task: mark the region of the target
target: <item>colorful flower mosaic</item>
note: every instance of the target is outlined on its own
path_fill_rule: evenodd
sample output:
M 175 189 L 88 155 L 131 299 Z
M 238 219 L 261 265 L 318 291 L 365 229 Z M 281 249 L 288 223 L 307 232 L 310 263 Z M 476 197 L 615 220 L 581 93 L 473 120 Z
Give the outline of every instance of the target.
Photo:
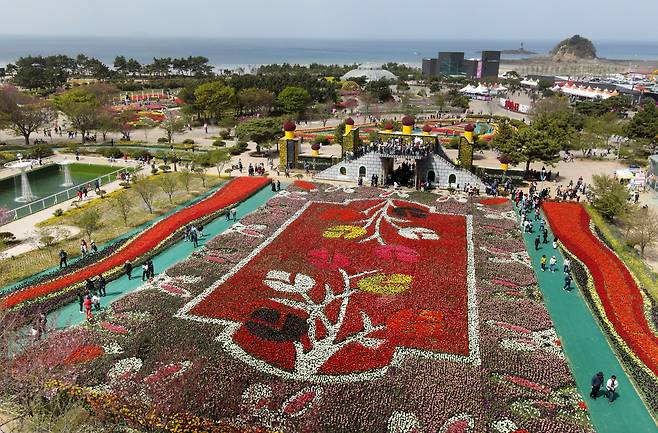
M 73 384 L 113 392 L 111 414 L 119 413 L 130 422 L 177 432 L 221 431 L 220 426 L 232 426 L 241 431 L 334 431 L 475 433 L 480 432 L 592 432 L 591 427 L 548 314 L 539 297 L 516 222 L 510 220 L 510 203 L 479 204 L 476 199 L 437 200 L 436 195 L 365 188 L 338 188 L 327 184 L 294 184 L 225 233 L 207 242 L 204 249 L 113 305 L 113 313 L 102 320 L 128 328 L 129 333 L 98 332 L 102 345 L 89 338 L 85 344 L 109 348 L 111 338 L 122 350 L 94 358 L 94 369 L 106 372 L 103 382 L 84 376 L 60 389 L 79 393 Z M 108 394 L 90 394 L 83 398 L 97 403 Z M 143 319 L 136 323 L 127 317 L 135 309 Z

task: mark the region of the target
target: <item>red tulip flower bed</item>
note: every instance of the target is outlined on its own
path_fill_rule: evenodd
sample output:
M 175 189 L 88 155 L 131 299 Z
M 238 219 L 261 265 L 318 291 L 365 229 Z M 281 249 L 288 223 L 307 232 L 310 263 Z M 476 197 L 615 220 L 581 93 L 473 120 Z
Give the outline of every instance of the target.
M 589 270 L 592 276 L 596 291 L 604 310 L 606 319 L 610 321 L 615 331 L 642 362 L 655 373 L 658 374 L 658 339 L 653 333 L 644 314 L 643 299 L 639 288 L 633 277 L 620 259 L 590 231 L 590 218 L 586 210 L 578 204 L 574 203 L 549 202 L 544 205 L 544 210 L 554 232 L 568 250 L 576 256 Z
M 478 202 L 481 204 L 491 206 L 495 206 L 502 205 L 508 203 L 509 203 L 509 199 L 501 197 L 491 197 L 493 198 L 488 198 L 482 199 Z
M 116 253 L 96 263 L 71 274 L 11 294 L 0 300 L 0 310 L 10 309 L 21 303 L 54 293 L 75 284 L 122 266 L 127 261 L 131 261 L 150 252 L 160 243 L 181 227 L 195 220 L 246 199 L 271 182 L 268 178 L 256 177 L 241 177 L 232 181 L 211 196 L 158 222 L 136 237 Z
M 361 374 L 371 377 L 381 373 L 395 360 L 406 356 L 408 350 L 469 362 L 479 362 L 472 318 L 469 340 L 467 239 L 467 218 L 460 215 L 435 214 L 412 202 L 379 199 L 358 201 L 343 205 L 332 203 L 312 203 L 246 266 L 242 267 L 190 310 L 190 317 L 240 324 L 238 330 L 227 339 L 233 350 L 250 352 L 250 356 L 293 376 L 307 378 L 311 374 Z M 318 330 L 307 330 L 308 315 L 317 314 Z M 436 251 L 451 251 L 437 255 Z

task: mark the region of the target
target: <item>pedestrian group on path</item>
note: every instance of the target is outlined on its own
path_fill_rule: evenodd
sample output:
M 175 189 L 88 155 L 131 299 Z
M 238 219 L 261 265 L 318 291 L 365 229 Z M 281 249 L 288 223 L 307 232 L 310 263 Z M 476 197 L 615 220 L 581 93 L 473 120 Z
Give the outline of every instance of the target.
M 534 240 L 534 245 L 535 251 L 541 250 L 541 244 L 548 245 L 548 231 L 542 218 L 541 213 L 541 203 L 550 195 L 547 188 L 538 193 L 534 185 L 531 185 L 528 195 L 519 190 L 513 193 L 514 201 L 521 215 L 521 227 L 525 233 L 534 233 L 534 226 L 536 222 L 539 226 L 539 232 Z M 605 384 L 604 394 L 610 404 L 614 401 L 617 396 L 618 381 L 615 375 L 611 375 Z M 540 266 L 542 273 L 547 270 L 547 261 L 549 272 L 554 273 L 558 271 L 558 267 L 556 254 L 552 254 L 549 260 L 546 254 L 542 254 L 540 261 Z M 565 257 L 563 263 L 563 267 L 564 283 L 563 288 L 566 292 L 571 290 L 571 284 L 573 279 L 571 273 L 571 261 L 569 257 Z M 602 372 L 598 372 L 592 379 L 590 397 L 595 399 L 599 396 L 600 390 L 604 383 L 604 376 Z M 554 236 L 552 244 L 553 250 L 557 250 L 558 244 L 558 239 Z M 580 189 L 582 180 L 579 180 L 578 189 Z

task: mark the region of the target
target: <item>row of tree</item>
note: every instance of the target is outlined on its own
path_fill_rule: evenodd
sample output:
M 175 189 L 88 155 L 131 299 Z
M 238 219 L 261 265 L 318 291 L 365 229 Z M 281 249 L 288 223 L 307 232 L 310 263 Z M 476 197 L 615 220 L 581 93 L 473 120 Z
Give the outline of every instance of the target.
M 118 79 L 124 79 L 128 77 L 146 77 L 169 78 L 173 76 L 190 77 L 207 77 L 213 75 L 213 68 L 206 57 L 198 56 L 183 58 L 154 58 L 152 63 L 142 65 L 136 60 L 131 58 L 127 59 L 123 56 L 116 57 L 112 69 L 99 60 L 95 58 L 81 54 L 74 58 L 64 55 L 40 56 L 28 56 L 19 58 L 14 64 L 7 65 L 6 70 L 7 74 L 11 75 L 14 83 L 21 87 L 32 90 L 38 89 L 53 90 L 63 86 L 69 78 L 74 77 L 94 78 L 99 80 Z
M 133 121 L 137 118 L 133 111 L 116 111 L 111 109 L 110 102 L 111 96 L 117 91 L 113 87 L 105 84 L 97 84 L 92 86 L 78 87 L 57 95 L 50 99 L 39 98 L 20 91 L 14 87 L 6 86 L 0 89 L 0 129 L 6 129 L 12 131 L 15 135 L 23 137 L 26 145 L 30 145 L 30 136 L 39 130 L 52 128 L 59 111 L 65 115 L 69 123 L 67 129 L 79 132 L 83 143 L 92 131 L 100 132 L 105 140 L 107 132 L 121 132 L 123 136 L 129 139 Z
M 295 117 L 301 117 L 310 106 L 312 102 L 312 97 L 306 89 L 296 86 L 288 86 L 284 88 L 276 95 L 270 90 L 257 87 L 244 88 L 238 91 L 223 80 L 191 84 L 182 89 L 178 96 L 184 103 L 183 111 L 188 114 L 207 121 L 213 120 L 219 122 L 228 115 L 237 116 L 259 112 L 266 114 L 276 111 Z

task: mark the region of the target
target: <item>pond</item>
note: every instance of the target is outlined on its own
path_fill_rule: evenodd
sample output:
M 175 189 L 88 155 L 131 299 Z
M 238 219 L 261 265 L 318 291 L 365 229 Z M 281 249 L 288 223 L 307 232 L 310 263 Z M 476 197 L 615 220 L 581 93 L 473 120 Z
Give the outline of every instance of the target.
M 64 169 L 56 164 L 52 164 L 38 168 L 27 173 L 32 193 L 36 196 L 35 200 L 46 197 L 67 189 L 63 184 L 65 183 Z M 118 167 L 88 164 L 73 163 L 69 166 L 72 180 L 75 185 L 79 185 L 119 169 Z M 0 206 L 9 209 L 14 209 L 27 204 L 24 202 L 17 202 L 15 198 L 21 195 L 21 174 L 0 180 Z

